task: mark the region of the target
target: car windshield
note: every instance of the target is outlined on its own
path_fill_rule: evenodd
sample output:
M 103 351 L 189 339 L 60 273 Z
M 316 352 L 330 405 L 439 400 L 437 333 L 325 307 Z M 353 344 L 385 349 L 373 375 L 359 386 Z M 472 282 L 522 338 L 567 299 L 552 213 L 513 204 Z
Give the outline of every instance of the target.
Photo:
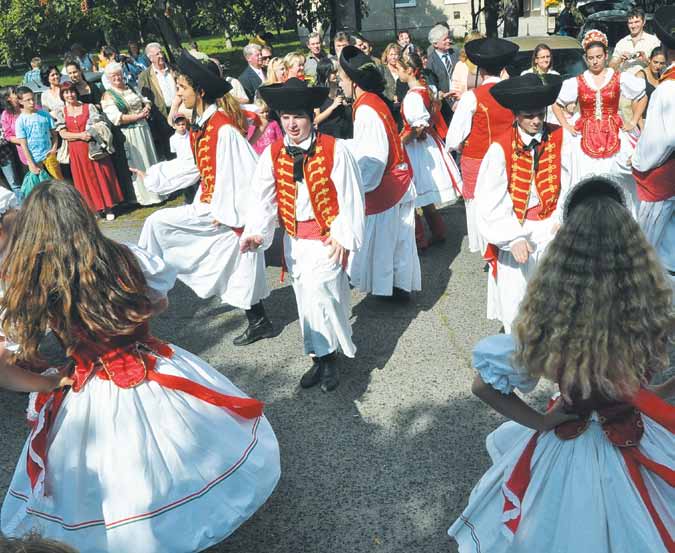
M 556 70 L 561 75 L 563 79 L 574 77 L 582 73 L 586 68 L 582 49 L 555 49 L 553 52 L 553 62 L 552 69 Z M 516 56 L 515 60 L 507 68 L 509 75 L 514 76 L 520 75 L 525 70 L 531 68 L 532 51 L 519 51 Z

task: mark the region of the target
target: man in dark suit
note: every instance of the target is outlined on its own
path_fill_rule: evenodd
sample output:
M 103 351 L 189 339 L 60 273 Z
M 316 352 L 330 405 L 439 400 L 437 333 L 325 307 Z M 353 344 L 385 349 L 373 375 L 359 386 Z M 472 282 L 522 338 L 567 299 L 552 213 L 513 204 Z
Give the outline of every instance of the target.
M 428 63 L 427 67 L 429 71 L 433 76 L 433 84 L 438 88 L 439 96 L 442 99 L 441 112 L 447 123 L 452 117 L 452 105 L 455 100 L 454 94 L 451 90 L 451 79 L 454 68 L 458 60 L 459 52 L 454 49 L 450 30 L 446 26 L 439 24 L 433 27 L 429 32 L 428 39 L 431 45 L 428 52 Z
M 249 102 L 253 102 L 257 88 L 264 82 L 266 78 L 262 69 L 262 46 L 252 43 L 244 47 L 243 51 L 243 55 L 248 64 L 246 68 L 241 74 L 238 79 L 243 87 L 248 97 Z

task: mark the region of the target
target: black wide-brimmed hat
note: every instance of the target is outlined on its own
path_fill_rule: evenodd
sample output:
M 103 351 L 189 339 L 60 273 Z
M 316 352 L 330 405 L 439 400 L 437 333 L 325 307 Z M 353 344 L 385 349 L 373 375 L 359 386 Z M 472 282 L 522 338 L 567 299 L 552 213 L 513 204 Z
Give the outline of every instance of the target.
M 669 6 L 664 6 L 656 10 L 653 17 L 653 24 L 656 35 L 667 48 L 675 49 L 675 5 L 671 5 Z
M 342 49 L 339 61 L 341 67 L 350 79 L 361 88 L 366 91 L 378 93 L 384 90 L 385 84 L 383 76 L 374 61 L 360 50 L 354 46 L 349 45 Z
M 515 112 L 530 112 L 548 107 L 556 101 L 562 86 L 562 78 L 558 75 L 553 74 L 539 75 L 532 72 L 524 75 L 503 80 L 492 87 L 489 91 L 499 104 Z
M 231 90 L 232 86 L 221 75 L 220 70 L 216 63 L 209 59 L 198 59 L 189 54 L 185 49 L 183 49 L 177 62 L 178 71 L 185 75 L 197 86 L 202 88 L 209 97 L 217 98 L 223 96 Z
M 496 38 L 485 38 L 473 40 L 465 44 L 465 52 L 470 61 L 480 68 L 483 68 L 497 72 L 503 68 L 512 61 L 515 55 L 519 51 L 519 46 L 507 40 Z
M 314 110 L 322 105 L 328 96 L 329 92 L 329 88 L 325 87 L 310 87 L 305 81 L 295 78 L 290 78 L 284 83 L 278 83 L 259 87 L 258 90 L 262 98 L 272 110 L 279 111 L 290 111 L 288 112 Z
M 607 174 L 591 174 L 572 187 L 567 196 L 563 208 L 563 219 L 566 219 L 575 208 L 591 198 L 601 197 L 610 200 L 614 200 L 625 208 L 627 206 L 626 193 L 623 186 L 611 175 Z

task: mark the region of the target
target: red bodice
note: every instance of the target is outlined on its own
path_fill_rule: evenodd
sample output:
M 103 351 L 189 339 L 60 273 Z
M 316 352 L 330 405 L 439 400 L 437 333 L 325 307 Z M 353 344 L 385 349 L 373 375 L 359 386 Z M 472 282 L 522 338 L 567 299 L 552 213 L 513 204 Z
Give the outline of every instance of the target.
M 615 71 L 607 84 L 598 90 L 593 89 L 586 81 L 583 74 L 577 77 L 580 116 L 575 125 L 576 130 L 581 133 L 581 147 L 585 154 L 596 159 L 611 157 L 619 151 L 620 147 L 619 131 L 623 125 L 619 112 L 619 102 L 621 93 L 620 80 L 620 73 Z

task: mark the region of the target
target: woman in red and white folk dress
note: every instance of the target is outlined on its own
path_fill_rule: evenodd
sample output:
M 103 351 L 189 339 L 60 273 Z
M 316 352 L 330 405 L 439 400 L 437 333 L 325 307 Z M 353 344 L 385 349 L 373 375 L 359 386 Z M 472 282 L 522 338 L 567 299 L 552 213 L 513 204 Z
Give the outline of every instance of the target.
M 675 408 L 663 399 L 675 396 L 675 376 L 659 386 L 647 386 L 652 375 L 669 367 L 668 348 L 675 325 L 671 304 L 671 289 L 652 247 L 623 205 L 625 194 L 620 185 L 599 176 L 580 183 L 567 198 L 564 222 L 530 282 L 515 325 L 515 335 L 495 335 L 482 340 L 472 352 L 477 374 L 472 389 L 477 396 L 510 420 L 489 435 L 486 444 L 493 463 L 471 493 L 468 505 L 449 530 L 461 553 L 488 553 L 579 552 L 608 553 L 631 552 L 672 553 L 675 493 Z M 515 393 L 532 391 L 541 376 L 556 384 L 561 393 L 544 414 L 532 408 Z
M 454 203 L 461 194 L 462 181 L 459 170 L 451 156 L 446 152 L 436 127 L 436 118 L 442 118 L 439 111 L 434 109 L 430 91 L 422 76 L 423 62 L 417 54 L 411 53 L 397 64 L 400 81 L 408 84 L 409 90 L 402 102 L 401 113 L 404 123 L 401 139 L 404 145 L 412 167 L 416 193 L 416 207 L 422 209 L 432 234 L 431 243 L 444 241 L 446 236 L 446 227 L 434 204 L 443 204 Z M 415 230 L 418 249 L 425 249 L 429 244 L 425 236 L 422 218 L 416 213 L 415 220 Z
M 19 358 L 28 364 L 40 360 L 38 347 L 47 325 L 58 336 L 73 364 L 72 388 L 46 392 L 65 383 L 59 374 L 44 384 L 27 382 L 14 372 L 14 389 L 45 390 L 31 401 L 29 412 L 32 427 L 5 498 L 0 517 L 2 535 L 17 537 L 32 532 L 69 544 L 82 553 L 122 552 L 149 553 L 180 553 L 201 551 L 225 539 L 268 499 L 280 476 L 278 443 L 258 401 L 245 396 L 233 383 L 197 356 L 150 335 L 149 320 L 168 306 L 166 295 L 175 282 L 176 271 L 140 248 L 117 243 L 102 236 L 94 216 L 76 190 L 69 183 L 53 181 L 36 186 L 20 211 L 1 271 L 6 289 L 2 304 L 6 337 L 19 345 Z
M 638 124 L 647 105 L 644 80 L 626 72 L 620 73 L 607 67 L 608 55 L 608 43 L 606 35 L 596 29 L 586 33 L 582 42 L 588 68 L 582 75 L 565 80 L 556 104 L 552 107 L 561 126 L 577 140 L 575 159 L 575 171 L 571 178 L 573 183 L 593 174 L 611 174 L 619 180 L 628 194 L 628 208 L 634 216 L 637 211 L 638 202 L 635 183 L 629 161 L 633 153 L 639 132 Z M 632 101 L 632 116 L 630 121 L 624 122 L 619 113 L 619 102 L 621 95 Z M 563 109 L 567 105 L 579 102 L 580 116 L 573 125 L 565 117 Z

